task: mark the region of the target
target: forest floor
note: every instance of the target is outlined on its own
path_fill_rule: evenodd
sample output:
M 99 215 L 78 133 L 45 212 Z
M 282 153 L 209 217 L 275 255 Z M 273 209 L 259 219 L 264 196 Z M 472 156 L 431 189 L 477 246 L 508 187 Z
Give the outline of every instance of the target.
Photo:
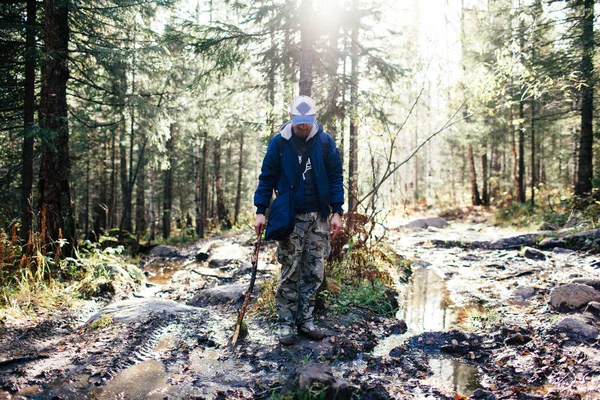
M 600 399 L 600 320 L 596 309 L 557 311 L 550 303 L 556 289 L 576 279 L 598 277 L 599 262 L 593 251 L 558 248 L 539 250 L 522 248 L 531 238 L 518 232 L 488 226 L 485 215 L 471 214 L 469 218 L 452 219 L 447 227 L 440 219 L 415 221 L 407 227 L 409 220 L 389 219 L 385 240 L 398 254 L 411 262 L 410 279 L 404 279 L 405 267 L 389 266 L 397 275 L 395 287 L 400 308 L 395 317 L 374 316 L 367 308 L 355 306 L 342 315 L 331 309 L 319 315 L 318 324 L 329 331 L 329 336 L 319 343 L 300 338 L 292 347 L 278 345 L 274 319 L 255 312 L 247 315 L 248 334 L 234 348 L 229 344 L 240 302 L 249 281 L 253 245 L 250 233 L 208 239 L 181 250 L 160 245 L 139 262 L 148 277 L 129 293 L 111 286 L 106 289 L 108 300 L 87 301 L 48 316 L 41 322 L 7 320 L 0 328 L 0 399 L 251 399 L 276 399 L 289 375 L 295 368 L 315 362 L 329 367 L 335 377 L 346 382 L 357 399 Z M 258 283 L 267 282 L 277 275 L 274 244 L 266 244 L 260 253 Z M 599 281 L 589 280 L 585 286 L 593 300 L 600 301 L 593 288 Z

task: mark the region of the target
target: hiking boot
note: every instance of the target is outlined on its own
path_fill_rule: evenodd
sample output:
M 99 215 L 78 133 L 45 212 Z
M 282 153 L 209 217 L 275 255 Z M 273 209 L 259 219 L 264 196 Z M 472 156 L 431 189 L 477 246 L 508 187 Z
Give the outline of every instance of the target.
M 308 338 L 312 340 L 318 341 L 322 340 L 325 336 L 325 331 L 316 327 L 313 322 L 308 322 L 303 324 L 298 327 L 298 332 L 299 334 Z
M 295 340 L 293 328 L 287 325 L 281 325 L 279 328 L 278 339 L 280 344 L 285 346 L 289 346 L 294 344 L 294 338 Z

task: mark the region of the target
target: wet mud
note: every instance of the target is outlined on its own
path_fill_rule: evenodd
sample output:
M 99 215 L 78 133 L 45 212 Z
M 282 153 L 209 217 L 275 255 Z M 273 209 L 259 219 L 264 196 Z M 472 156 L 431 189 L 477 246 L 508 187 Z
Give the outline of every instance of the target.
M 452 223 L 444 228 L 409 229 L 403 226 L 388 227 L 386 240 L 399 255 L 411 261 L 412 275 L 397 277 L 395 288 L 400 307 L 395 317 L 380 317 L 359 306 L 342 315 L 326 309 L 318 317 L 318 324 L 329 332 L 323 341 L 315 342 L 299 337 L 295 344 L 284 348 L 277 343 L 275 321 L 255 313 L 246 317 L 249 332 L 234 348 L 230 344 L 243 287 L 249 281 L 252 237 L 241 235 L 204 241 L 177 253 L 177 257 L 153 256 L 140 261 L 148 279 L 132 294 L 129 302 L 88 302 L 84 308 L 62 310 L 41 324 L 29 325 L 24 321 L 9 322 L 0 328 L 0 399 L 275 399 L 295 367 L 312 362 L 328 365 L 336 376 L 348 382 L 355 399 L 600 399 L 600 345 L 597 334 L 580 335 L 576 329 L 564 330 L 558 322 L 567 317 L 579 318 L 587 329 L 598 329 L 599 318 L 585 309 L 559 313 L 548 304 L 552 289 L 575 278 L 594 278 L 597 274 L 595 255 L 585 252 L 545 252 L 546 259 L 526 258 L 519 249 L 501 249 L 437 246 L 437 240 L 490 242 L 519 234 L 471 223 Z M 260 253 L 258 283 L 277 275 L 273 245 L 266 245 Z M 391 271 L 405 271 L 390 265 Z M 199 300 L 199 292 L 208 294 Z

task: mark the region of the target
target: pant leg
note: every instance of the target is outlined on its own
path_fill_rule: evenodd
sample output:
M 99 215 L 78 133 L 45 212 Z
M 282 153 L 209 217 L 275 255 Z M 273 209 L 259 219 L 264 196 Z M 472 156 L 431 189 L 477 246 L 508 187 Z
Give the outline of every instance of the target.
M 295 325 L 297 315 L 298 303 L 298 291 L 300 280 L 301 270 L 300 266 L 305 236 L 305 230 L 306 224 L 301 215 L 297 215 L 295 227 L 293 231 L 288 238 L 279 241 L 277 252 L 277 259 L 281 265 L 280 281 L 275 296 L 276 306 L 278 314 L 278 320 L 280 324 L 292 326 Z
M 301 261 L 301 268 L 298 299 L 298 308 L 296 320 L 299 325 L 313 321 L 313 315 L 317 290 L 323 282 L 325 267 L 325 260 L 328 255 L 330 250 L 329 239 L 329 225 L 327 220 L 321 218 L 318 213 L 311 213 L 311 219 L 310 228 L 307 229 Z

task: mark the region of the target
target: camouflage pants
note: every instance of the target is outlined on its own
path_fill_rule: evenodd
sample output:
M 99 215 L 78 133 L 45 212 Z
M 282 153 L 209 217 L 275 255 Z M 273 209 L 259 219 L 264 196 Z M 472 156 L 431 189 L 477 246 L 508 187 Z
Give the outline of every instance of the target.
M 328 255 L 330 250 L 329 243 L 329 225 L 327 220 L 322 218 L 317 212 L 296 215 L 295 229 L 288 238 L 280 241 L 277 252 L 277 258 L 281 265 L 281 276 L 275 299 L 280 324 L 292 326 L 296 324 L 300 325 L 308 322 L 312 322 L 315 303 L 316 293 L 324 278 L 325 259 Z

